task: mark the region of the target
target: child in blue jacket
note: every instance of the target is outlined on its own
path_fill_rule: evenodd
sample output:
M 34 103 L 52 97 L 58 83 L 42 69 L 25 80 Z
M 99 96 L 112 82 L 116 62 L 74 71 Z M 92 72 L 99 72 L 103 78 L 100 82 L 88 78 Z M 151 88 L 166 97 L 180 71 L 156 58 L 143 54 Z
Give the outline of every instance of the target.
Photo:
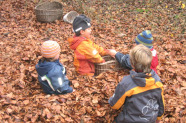
M 50 94 L 64 94 L 73 92 L 73 90 L 71 86 L 70 88 L 70 83 L 67 77 L 66 76 L 66 71 L 62 64 L 59 61 L 60 52 L 61 50 L 59 44 L 55 41 L 47 40 L 49 41 L 46 41 L 42 44 L 41 49 L 42 58 L 41 58 L 36 66 L 36 68 L 38 75 L 38 79 L 42 88 L 45 93 Z
M 115 122 L 118 123 L 152 123 L 159 122 L 161 119 L 164 113 L 165 108 L 164 106 L 163 85 L 159 77 L 153 69 L 151 69 L 152 54 L 149 48 L 141 44 L 140 44 L 136 46 L 130 51 L 129 57 L 130 55 L 130 61 L 131 65 L 134 69 L 130 71 L 130 75 L 126 76 L 124 76 L 120 83 L 117 86 L 115 92 L 108 102 L 113 109 L 118 109 L 122 108 L 122 110 L 119 115 L 115 118 Z
M 156 67 L 158 66 L 158 57 L 156 51 L 153 47 L 152 41 L 153 43 L 153 38 L 150 30 L 145 30 L 136 37 L 135 41 L 137 45 L 140 44 L 142 44 L 147 47 L 151 50 L 152 54 L 151 69 L 152 69 L 157 73 Z M 113 50 L 109 50 L 109 55 L 110 55 L 115 58 L 116 58 L 116 59 L 120 64 L 123 68 L 131 70 L 132 68 L 130 61 L 130 59 L 129 54 L 123 54 L 112 49 Z

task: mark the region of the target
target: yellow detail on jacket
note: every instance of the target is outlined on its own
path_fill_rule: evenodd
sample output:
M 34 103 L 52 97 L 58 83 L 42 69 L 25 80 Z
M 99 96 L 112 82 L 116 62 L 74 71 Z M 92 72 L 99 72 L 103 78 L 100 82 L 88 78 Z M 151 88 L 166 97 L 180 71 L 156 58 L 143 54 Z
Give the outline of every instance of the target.
M 163 85 L 159 77 L 153 69 L 150 74 L 140 73 L 134 72 L 136 71 L 131 70 L 129 75 L 124 77 L 121 81 L 117 86 L 115 92 L 112 97 L 110 97 L 109 101 L 108 101 L 112 108 L 114 109 L 118 109 L 122 108 L 123 109 L 120 113 L 116 118 L 116 121 L 121 123 L 126 122 L 126 123 L 131 122 L 154 122 L 158 119 L 159 120 L 161 119 L 164 113 L 165 109 L 164 98 L 163 94 L 164 88 L 163 90 Z

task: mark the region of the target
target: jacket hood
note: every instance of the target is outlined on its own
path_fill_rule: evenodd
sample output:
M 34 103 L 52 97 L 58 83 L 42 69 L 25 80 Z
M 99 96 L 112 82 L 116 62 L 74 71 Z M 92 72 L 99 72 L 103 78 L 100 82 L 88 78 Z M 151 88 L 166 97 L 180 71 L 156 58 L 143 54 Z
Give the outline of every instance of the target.
M 148 75 L 144 73 L 138 73 L 134 71 L 131 70 L 130 73 L 130 75 L 133 80 L 136 84 L 137 85 L 141 87 L 150 86 L 152 86 L 155 82 L 155 78 L 152 77 L 155 75 L 155 71 L 153 69 L 149 75 Z
M 39 63 L 35 66 L 37 71 L 40 76 L 43 76 L 47 74 L 56 64 L 56 62 L 59 62 L 59 60 L 57 60 L 53 62 L 46 62 L 48 61 L 41 62 L 41 60 L 39 60 Z
M 83 37 L 79 37 L 75 36 L 73 38 L 69 38 L 68 41 L 70 45 L 70 48 L 74 50 L 75 50 L 80 43 L 85 40 L 87 39 Z

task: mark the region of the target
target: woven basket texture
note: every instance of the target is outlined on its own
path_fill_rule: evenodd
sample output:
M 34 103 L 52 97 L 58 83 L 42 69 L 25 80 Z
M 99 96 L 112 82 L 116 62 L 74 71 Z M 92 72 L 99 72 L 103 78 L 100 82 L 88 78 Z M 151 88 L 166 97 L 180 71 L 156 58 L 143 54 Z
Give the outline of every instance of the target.
M 58 2 L 45 2 L 43 3 L 42 3 L 38 5 L 35 7 L 35 11 L 36 17 L 39 22 L 52 22 L 61 18 L 63 14 L 63 9 L 62 11 L 63 7 L 62 4 Z
M 111 70 L 113 71 L 114 69 L 114 71 L 122 69 L 121 68 L 119 64 L 115 59 L 110 56 L 103 56 L 102 58 L 106 61 L 103 63 L 95 64 L 95 75 L 99 75 L 100 73 L 105 72 Z

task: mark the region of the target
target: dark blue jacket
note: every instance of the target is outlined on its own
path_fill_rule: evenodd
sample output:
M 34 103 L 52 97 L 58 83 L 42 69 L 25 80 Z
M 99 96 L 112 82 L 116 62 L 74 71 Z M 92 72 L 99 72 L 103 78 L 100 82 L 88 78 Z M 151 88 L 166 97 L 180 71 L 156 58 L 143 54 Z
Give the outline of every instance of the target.
M 117 85 L 114 95 L 110 98 L 108 102 L 109 102 L 113 109 L 118 109 L 122 108 L 123 109 L 120 113 L 115 119 L 117 123 L 154 123 L 157 119 L 160 120 L 164 113 L 164 106 L 163 89 L 163 85 L 159 77 L 155 72 L 153 69 L 150 74 L 151 75 L 147 75 L 143 73 L 138 73 L 134 71 L 130 70 L 130 75 L 124 77 L 121 82 Z
M 66 73 L 65 69 L 61 63 L 57 60 L 53 62 L 46 62 L 48 61 L 41 62 L 41 59 L 36 66 L 36 68 L 38 75 L 38 79 L 45 93 L 50 94 L 62 94 L 71 93 L 73 91 L 72 87 L 68 86 L 70 85 L 70 83 L 67 77 L 66 78 Z
M 117 52 L 115 56 L 116 60 L 118 61 L 123 68 L 131 70 L 132 68 L 130 61 L 130 57 L 129 54 L 123 54 L 119 52 Z M 157 74 L 156 66 L 157 68 L 158 62 L 158 58 L 156 52 L 156 50 L 152 48 L 151 51 L 153 56 L 151 64 L 151 69 L 153 69 Z
M 132 69 L 133 69 L 130 62 L 130 58 L 129 54 L 127 54 L 125 55 L 119 52 L 117 52 L 115 56 L 116 59 L 123 68 L 131 70 Z

